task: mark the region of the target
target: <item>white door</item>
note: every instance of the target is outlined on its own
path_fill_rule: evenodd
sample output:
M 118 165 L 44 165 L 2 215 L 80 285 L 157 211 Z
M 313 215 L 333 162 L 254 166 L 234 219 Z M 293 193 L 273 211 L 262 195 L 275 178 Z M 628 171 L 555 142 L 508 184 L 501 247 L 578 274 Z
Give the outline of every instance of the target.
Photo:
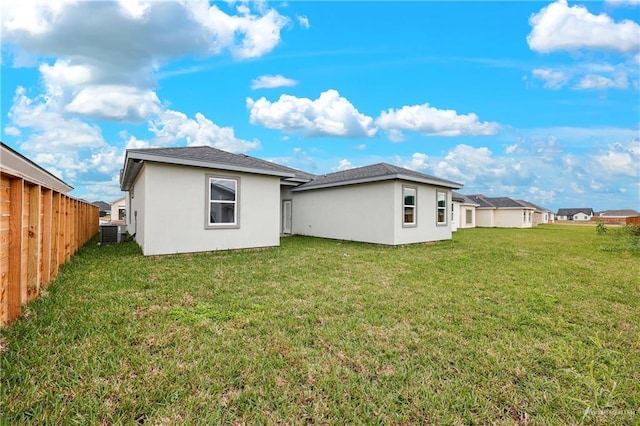
M 292 230 L 292 200 L 284 200 L 283 203 L 283 215 L 282 230 L 283 234 L 291 234 Z

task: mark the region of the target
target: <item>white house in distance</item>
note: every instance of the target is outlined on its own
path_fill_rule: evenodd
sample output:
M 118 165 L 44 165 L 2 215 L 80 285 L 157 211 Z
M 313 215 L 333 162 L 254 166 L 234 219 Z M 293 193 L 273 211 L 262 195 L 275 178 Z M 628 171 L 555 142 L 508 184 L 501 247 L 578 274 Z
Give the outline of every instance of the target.
M 555 214 L 550 210 L 525 200 L 517 200 L 518 203 L 531 207 L 535 209 L 533 215 L 533 226 L 540 224 L 544 224 L 553 223 L 555 219 Z
M 489 197 L 479 194 L 467 195 L 467 197 L 478 204 L 476 208 L 476 227 L 495 227 L 518 228 L 529 228 L 533 227 L 533 216 L 535 208 L 521 203 L 508 197 Z
M 640 215 L 637 211 L 630 209 L 624 209 L 620 210 L 607 210 L 598 212 L 597 216 L 602 218 L 617 219 L 625 219 L 629 217 L 639 216 Z
M 562 208 L 557 211 L 556 219 L 561 220 L 585 221 L 589 221 L 594 216 L 594 212 L 592 208 Z
M 126 200 L 124 196 L 115 200 L 110 203 L 110 215 L 111 221 L 126 221 Z
M 476 209 L 479 205 L 470 198 L 464 195 L 454 191 L 452 191 L 452 231 L 456 231 L 459 228 L 471 228 L 475 227 L 476 215 Z
M 128 149 L 120 178 L 121 189 L 127 192 L 127 230 L 141 246 L 145 255 L 152 255 L 274 246 L 279 245 L 280 234 L 296 234 L 392 245 L 451 239 L 451 226 L 448 213 L 452 189 L 462 188 L 461 184 L 387 164 L 379 164 L 318 176 L 246 155 L 233 154 L 210 147 Z

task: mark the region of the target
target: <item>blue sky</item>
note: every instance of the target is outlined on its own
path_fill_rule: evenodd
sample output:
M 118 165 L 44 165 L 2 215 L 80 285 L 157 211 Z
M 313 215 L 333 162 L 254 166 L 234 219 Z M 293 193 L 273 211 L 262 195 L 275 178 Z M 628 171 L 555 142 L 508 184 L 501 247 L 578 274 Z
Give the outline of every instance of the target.
M 591 207 L 597 210 L 640 207 L 640 5 L 638 0 L 595 2 L 215 2 L 33 0 L 28 2 L 2 2 L 1 140 L 75 187 L 72 195 L 92 201 L 119 198 L 118 174 L 127 148 L 206 145 L 267 159 L 318 174 L 380 162 L 388 162 L 465 184 L 462 192 L 526 199 L 554 210 L 563 207 Z

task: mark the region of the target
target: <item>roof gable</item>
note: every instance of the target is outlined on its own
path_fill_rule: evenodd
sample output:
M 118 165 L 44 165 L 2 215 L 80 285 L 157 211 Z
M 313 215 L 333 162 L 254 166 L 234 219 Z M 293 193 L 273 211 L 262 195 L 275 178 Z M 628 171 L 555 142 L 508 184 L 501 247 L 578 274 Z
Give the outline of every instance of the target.
M 530 206 L 508 197 L 487 197 L 481 194 L 475 194 L 467 196 L 478 204 L 480 206 L 477 208 L 502 209 L 529 209 L 527 210 L 535 209 L 535 207 Z
M 525 200 L 515 200 L 518 202 L 524 205 L 535 209 L 542 212 L 551 212 L 550 210 L 543 207 L 541 207 L 535 204 Z
M 474 200 L 463 194 L 461 194 L 455 191 L 452 191 L 452 199 L 455 201 L 461 202 L 463 204 L 478 206 L 478 204 Z
M 387 180 L 404 180 L 456 189 L 462 188 L 462 184 L 458 183 L 400 167 L 385 163 L 379 163 L 373 165 L 365 166 L 327 174 L 314 177 L 314 179 L 293 189 L 293 191 L 301 191 L 348 185 Z
M 276 176 L 294 181 L 305 182 L 311 179 L 314 175 L 244 154 L 235 154 L 207 146 L 199 146 L 197 147 L 151 148 L 141 149 L 131 149 L 127 150 L 124 169 L 121 171 L 120 182 L 122 190 L 129 190 L 141 167 L 142 162 L 147 161 L 233 171 Z

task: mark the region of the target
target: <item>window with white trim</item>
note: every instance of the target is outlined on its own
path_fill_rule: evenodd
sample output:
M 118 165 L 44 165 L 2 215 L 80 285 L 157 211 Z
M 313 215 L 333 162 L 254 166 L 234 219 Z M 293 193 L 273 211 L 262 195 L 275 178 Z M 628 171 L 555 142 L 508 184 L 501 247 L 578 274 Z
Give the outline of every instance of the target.
M 442 191 L 437 191 L 437 225 L 446 225 L 447 221 L 446 208 L 447 196 L 446 192 Z
M 239 178 L 232 178 L 207 175 L 207 195 L 206 224 L 208 228 L 239 227 L 238 214 L 238 198 Z
M 472 209 L 466 209 L 466 213 L 465 211 L 466 217 L 466 224 L 468 225 L 472 225 L 473 223 L 473 213 Z
M 417 223 L 417 189 L 414 187 L 403 187 L 403 226 L 415 226 Z

